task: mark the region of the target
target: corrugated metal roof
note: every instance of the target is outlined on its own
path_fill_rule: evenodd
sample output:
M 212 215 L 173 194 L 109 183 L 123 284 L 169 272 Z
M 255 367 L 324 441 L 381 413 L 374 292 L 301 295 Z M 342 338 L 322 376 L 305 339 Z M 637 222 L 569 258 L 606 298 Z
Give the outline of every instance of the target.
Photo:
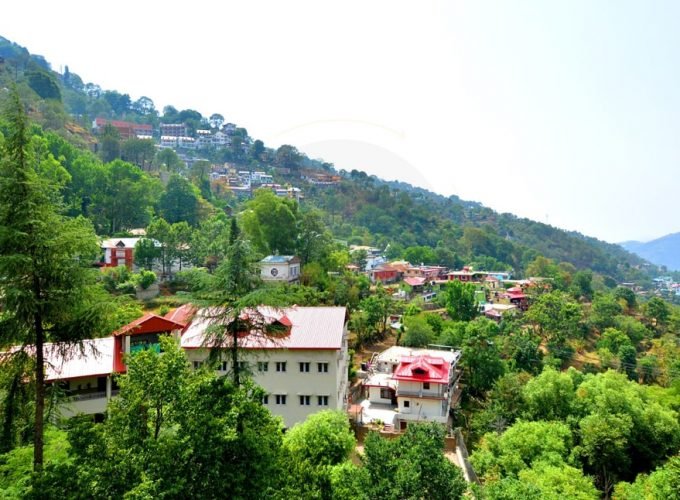
M 450 364 L 446 363 L 441 357 L 420 356 L 413 357 L 404 357 L 393 375 L 394 380 L 410 381 L 444 383 L 448 383 L 449 378 Z
M 64 355 L 56 344 L 45 344 L 45 373 L 46 381 L 63 380 L 86 377 L 109 375 L 113 372 L 114 348 L 114 337 L 105 337 L 103 338 L 83 340 L 82 348 L 76 347 L 69 349 L 67 355 Z
M 342 349 L 343 342 L 346 308 L 342 307 L 294 307 L 281 308 L 259 307 L 258 312 L 264 323 L 269 324 L 279 322 L 285 325 L 290 322 L 290 334 L 266 338 L 256 334 L 242 336 L 239 340 L 240 347 L 248 349 Z M 205 345 L 206 329 L 213 324 L 220 324 L 214 311 L 204 309 L 198 312 L 182 336 L 181 347 L 187 349 L 192 349 L 211 346 Z

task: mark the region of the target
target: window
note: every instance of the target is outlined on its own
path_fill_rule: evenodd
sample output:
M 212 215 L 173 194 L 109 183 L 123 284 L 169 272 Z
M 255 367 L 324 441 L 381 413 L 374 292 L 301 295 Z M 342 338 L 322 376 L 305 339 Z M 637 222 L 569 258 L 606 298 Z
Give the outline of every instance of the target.
M 249 370 L 249 366 L 248 362 L 243 361 L 239 361 L 238 364 L 238 368 L 240 372 L 248 371 Z
M 258 372 L 267 372 L 268 370 L 268 362 L 258 362 L 257 365 Z
M 423 389 L 425 390 L 429 390 L 430 388 L 430 383 L 428 382 L 424 382 L 423 385 Z
M 405 400 L 403 404 L 404 408 L 410 408 L 410 402 L 409 400 Z
M 279 372 L 285 372 L 286 370 L 286 362 L 276 362 L 276 371 Z
M 285 405 L 286 403 L 286 395 L 281 394 L 277 394 L 275 397 L 275 401 L 277 405 Z
M 328 371 L 329 364 L 326 362 L 324 363 L 317 363 L 318 368 L 318 372 L 323 373 L 327 373 Z
M 228 371 L 228 362 L 226 361 L 222 361 L 219 366 L 218 369 L 220 371 L 224 372 Z
M 310 370 L 310 363 L 308 362 L 300 362 L 299 364 L 300 372 L 309 372 Z
M 318 406 L 328 406 L 329 398 L 328 396 L 317 396 L 317 400 Z
M 308 395 L 300 395 L 299 397 L 300 405 L 307 406 L 309 406 L 311 403 L 311 397 Z
M 392 393 L 389 389 L 385 388 L 381 388 L 380 391 L 380 398 L 383 399 L 392 399 Z
M 262 396 L 262 404 L 264 405 L 268 405 L 268 395 L 266 394 Z
M 200 369 L 203 364 L 203 362 L 201 361 L 193 361 L 193 367 L 195 370 Z

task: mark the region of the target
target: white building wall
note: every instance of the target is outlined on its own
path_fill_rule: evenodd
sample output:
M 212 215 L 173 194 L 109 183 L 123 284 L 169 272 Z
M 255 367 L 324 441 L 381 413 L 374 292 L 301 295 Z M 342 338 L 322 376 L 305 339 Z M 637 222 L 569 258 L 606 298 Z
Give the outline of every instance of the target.
M 447 423 L 448 415 L 444 409 L 445 401 L 436 399 L 422 399 L 416 398 L 398 397 L 399 420 L 412 421 L 433 421 L 443 423 Z M 403 403 L 408 400 L 410 404 L 408 408 Z
M 388 390 L 388 387 L 384 387 L 368 386 L 368 398 L 370 402 L 374 403 L 391 405 L 392 401 L 391 397 L 389 398 L 382 398 L 381 395 L 382 390 Z
M 268 350 L 244 353 L 243 360 L 247 360 L 253 380 L 268 393 L 268 402 L 265 406 L 275 415 L 282 417 L 285 426 L 290 427 L 305 420 L 310 414 L 329 409 L 345 410 L 346 406 L 347 372 L 345 357 L 340 350 Z M 207 357 L 207 351 L 200 349 L 187 350 L 188 360 L 193 367 L 194 361 L 203 362 Z M 276 362 L 286 362 L 286 372 L 276 372 Z M 276 404 L 276 395 L 286 395 L 286 404 Z M 267 371 L 258 371 L 258 362 L 268 363 Z M 309 396 L 309 405 L 300 405 L 300 396 Z M 309 372 L 300 371 L 300 362 L 309 364 Z M 328 405 L 319 405 L 319 396 L 328 397 Z M 318 363 L 328 363 L 328 371 L 319 371 Z M 228 352 L 222 357 L 227 363 L 227 370 L 231 369 Z
M 266 281 L 287 282 L 297 280 L 300 278 L 300 264 L 298 263 L 293 264 L 285 263 L 263 263 L 261 266 L 261 280 Z M 277 275 L 273 277 L 272 271 L 275 267 L 277 270 Z
M 425 389 L 423 383 L 410 381 L 399 381 L 398 390 L 398 394 L 403 394 L 414 395 L 418 397 L 444 397 L 446 393 L 446 386 L 442 384 L 430 383 L 430 389 Z

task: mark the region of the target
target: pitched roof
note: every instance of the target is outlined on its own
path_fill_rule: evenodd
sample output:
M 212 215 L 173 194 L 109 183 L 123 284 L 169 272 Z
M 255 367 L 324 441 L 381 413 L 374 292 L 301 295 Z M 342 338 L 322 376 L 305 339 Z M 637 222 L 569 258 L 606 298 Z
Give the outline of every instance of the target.
M 171 311 L 164 315 L 164 318 L 181 324 L 188 325 L 195 314 L 198 308 L 192 304 L 187 303 Z
M 450 364 L 446 362 L 443 358 L 421 355 L 423 356 L 403 357 L 392 378 L 402 381 L 431 382 L 443 384 L 449 381 Z
M 405 283 L 411 286 L 420 286 L 424 284 L 425 284 L 426 280 L 425 278 L 419 277 L 408 277 L 410 278 L 405 278 L 404 281 Z
M 124 326 L 113 333 L 114 336 L 125 335 L 130 335 L 146 333 L 160 333 L 183 329 L 187 325 L 152 313 L 146 313 L 146 314 Z
M 101 248 L 117 248 L 118 244 L 122 242 L 125 248 L 134 248 L 137 242 L 143 238 L 139 237 L 129 237 L 127 238 L 112 238 L 103 240 L 101 244 Z
M 72 348 L 65 352 L 61 350 L 57 344 L 45 343 L 45 381 L 63 380 L 86 377 L 110 375 L 113 371 L 114 349 L 114 338 L 110 336 L 102 338 L 84 340 L 81 346 Z
M 289 328 L 289 333 L 271 338 L 266 338 L 256 334 L 240 336 L 239 343 L 242 348 L 251 349 L 342 349 L 344 339 L 346 308 L 342 307 L 299 307 L 295 306 L 279 309 L 262 306 L 257 309 L 257 314 L 265 324 L 279 323 Z M 193 349 L 205 347 L 206 331 L 209 326 L 221 323 L 216 310 L 203 309 L 198 312 L 184 333 L 181 340 L 181 347 L 187 349 Z M 229 324 L 230 320 L 225 320 L 223 324 Z M 246 312 L 244 317 L 253 314 Z

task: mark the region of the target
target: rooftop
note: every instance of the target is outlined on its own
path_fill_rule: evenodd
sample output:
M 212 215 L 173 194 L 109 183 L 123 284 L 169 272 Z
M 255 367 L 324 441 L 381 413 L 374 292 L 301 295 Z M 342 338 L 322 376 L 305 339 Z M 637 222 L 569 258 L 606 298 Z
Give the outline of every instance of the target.
M 46 381 L 63 380 L 78 378 L 109 375 L 113 372 L 114 348 L 114 338 L 110 336 L 102 338 L 84 340 L 81 346 L 65 350 L 57 344 L 47 343 L 44 350 L 46 367 L 45 376 Z
M 397 364 L 405 357 L 410 357 L 422 355 L 442 358 L 449 364 L 457 362 L 460 359 L 461 355 L 460 351 L 450 350 L 425 349 L 415 348 L 411 348 L 400 346 L 392 346 L 378 355 L 375 361 L 388 363 Z
M 267 325 L 277 322 L 290 328 L 290 333 L 272 338 L 264 338 L 258 335 L 242 335 L 238 342 L 243 349 L 341 349 L 344 341 L 346 307 L 291 307 L 280 309 L 262 306 L 258 308 L 258 314 Z M 218 311 L 202 309 L 198 312 L 182 337 L 181 342 L 182 348 L 191 349 L 206 347 L 206 329 L 212 325 L 219 325 Z M 228 324 L 231 320 L 224 320 L 224 325 Z
M 276 264 L 285 263 L 295 263 L 300 261 L 296 256 L 284 255 L 270 255 L 259 261 L 262 263 L 278 263 Z
M 433 357 L 426 355 L 418 355 L 420 356 L 404 357 L 401 361 L 393 376 L 395 380 L 406 381 L 429 382 L 448 384 L 451 365 L 440 357 Z

